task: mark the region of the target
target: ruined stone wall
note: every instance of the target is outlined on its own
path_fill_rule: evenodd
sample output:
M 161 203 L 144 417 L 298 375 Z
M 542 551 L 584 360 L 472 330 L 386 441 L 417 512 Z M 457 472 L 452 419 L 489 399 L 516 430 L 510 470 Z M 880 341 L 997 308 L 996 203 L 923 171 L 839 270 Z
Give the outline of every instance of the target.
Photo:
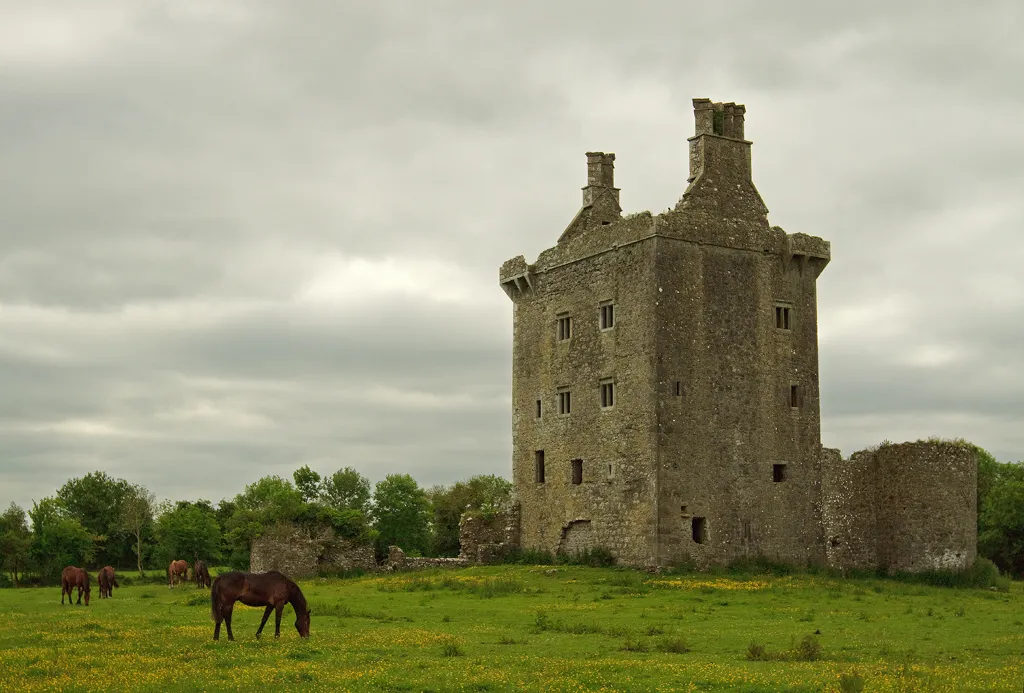
M 462 557 L 455 558 L 447 557 L 408 557 L 401 548 L 396 546 L 390 546 L 388 556 L 383 568 L 388 571 L 396 571 L 451 567 L 456 568 L 469 566 L 471 562 Z
M 848 461 L 843 459 L 839 450 L 824 448 L 822 452 L 822 521 L 824 526 L 826 562 L 828 566 L 842 569 L 875 570 L 878 566 L 876 502 L 877 494 L 877 467 L 870 452 L 855 453 Z
M 271 528 L 253 542 L 250 559 L 250 572 L 264 572 L 276 570 L 294 579 L 309 577 L 319 574 L 339 573 L 356 569 L 372 572 L 378 570 L 372 545 L 336 536 L 331 529 L 325 528 L 313 533 L 289 524 L 279 524 Z
M 653 245 L 649 216 L 595 227 L 542 254 L 531 275 L 531 287 L 515 297 L 513 360 L 513 479 L 521 506 L 521 541 L 523 548 L 552 551 L 605 547 L 625 563 L 646 564 L 655 561 L 655 503 L 653 419 Z M 589 520 L 591 528 L 585 543 L 565 540 L 573 523 Z M 600 304 L 613 301 L 616 322 L 610 330 L 600 330 Z M 615 380 L 615 403 L 602 410 L 600 383 L 607 378 Z M 558 341 L 557 317 L 565 312 L 574 320 L 571 339 Z M 571 391 L 571 414 L 559 415 L 557 391 L 563 386 Z M 572 484 L 572 460 L 583 460 L 582 484 Z M 536 452 L 544 450 L 545 480 L 536 481 Z M 536 416 L 536 400 L 541 400 L 541 417 Z
M 970 567 L 976 559 L 977 529 L 977 461 L 974 450 L 956 443 L 921 441 L 896 445 L 887 444 L 854 454 L 849 460 L 842 460 L 833 452 L 826 453 L 823 494 L 825 527 L 829 565 L 836 568 L 882 569 L 891 572 L 915 572 L 946 569 L 957 570 Z
M 496 512 L 492 518 L 485 518 L 475 514 L 464 514 L 460 520 L 460 553 L 459 557 L 471 562 L 486 563 L 494 562 L 511 549 L 519 546 L 519 507 L 516 503 L 510 510 Z

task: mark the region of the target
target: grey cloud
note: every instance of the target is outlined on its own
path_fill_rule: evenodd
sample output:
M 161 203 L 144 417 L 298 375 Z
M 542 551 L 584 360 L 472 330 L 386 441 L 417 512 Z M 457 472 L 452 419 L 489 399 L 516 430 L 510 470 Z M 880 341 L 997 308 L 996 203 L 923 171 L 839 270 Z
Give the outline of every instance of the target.
M 787 5 L 746 2 L 712 4 L 579 2 L 303 3 L 268 1 L 233 5 L 105 2 L 74 18 L 78 41 L 61 53 L 23 54 L 0 73 L 0 353 L 0 502 L 38 498 L 74 475 L 98 468 L 149 484 L 161 495 L 220 499 L 268 472 L 285 474 L 306 461 L 324 471 L 352 462 L 372 477 L 407 470 L 428 484 L 481 472 L 510 473 L 510 307 L 496 286 L 496 267 L 510 256 L 535 254 L 552 244 L 578 207 L 586 150 L 617 151 L 617 178 L 626 212 L 670 208 L 685 189 L 691 96 L 746 102 L 756 181 L 776 225 L 830 239 L 834 258 L 819 281 L 824 440 L 848 452 L 898 435 L 965 434 L 1005 458 L 1024 458 L 1020 435 L 1021 305 L 1023 134 L 1012 126 L 1024 116 L 1024 54 L 1012 33 L 1021 22 L 1021 4 L 995 0 L 943 8 L 922 1 Z M 435 261 L 452 270 L 417 275 L 417 291 L 395 293 L 349 283 L 341 302 L 298 300 L 307 284 L 324 273 L 325 256 L 368 260 L 380 272 L 414 272 L 415 260 Z M 934 352 L 961 359 L 928 368 L 913 361 Z M 0 24 L 15 26 L 21 8 L 0 9 Z M 880 322 L 861 324 L 850 315 L 874 309 Z M 461 292 L 455 301 L 437 298 L 444 283 Z

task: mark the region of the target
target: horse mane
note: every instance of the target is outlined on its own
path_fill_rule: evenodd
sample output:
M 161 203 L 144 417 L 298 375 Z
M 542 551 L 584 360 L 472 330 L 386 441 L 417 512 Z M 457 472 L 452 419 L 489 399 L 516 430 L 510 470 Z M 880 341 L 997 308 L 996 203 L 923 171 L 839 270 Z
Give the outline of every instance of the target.
M 297 584 L 289 579 L 288 582 L 289 597 L 288 601 L 291 602 L 297 614 L 304 614 L 308 612 L 308 606 L 305 598 Z

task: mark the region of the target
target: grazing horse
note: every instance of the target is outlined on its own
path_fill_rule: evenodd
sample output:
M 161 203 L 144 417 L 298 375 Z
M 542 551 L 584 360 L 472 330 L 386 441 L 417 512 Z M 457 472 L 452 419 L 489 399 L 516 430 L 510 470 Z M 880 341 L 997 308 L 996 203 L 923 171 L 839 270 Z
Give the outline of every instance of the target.
M 183 582 L 187 581 L 188 567 L 188 563 L 184 560 L 175 560 L 170 563 L 168 570 L 169 584 L 169 589 L 173 587 L 176 576 L 179 582 Z
M 211 586 L 211 580 L 209 572 L 205 562 L 199 560 L 194 564 L 193 573 L 194 579 L 198 588 L 209 587 Z
M 276 610 L 275 627 L 275 638 L 279 638 L 281 618 L 285 604 L 291 603 L 296 614 L 295 626 L 301 638 L 309 637 L 311 612 L 299 587 L 287 577 L 276 571 L 261 573 L 246 573 L 234 571 L 220 575 L 213 581 L 211 592 L 212 615 L 215 622 L 214 640 L 218 640 L 222 621 L 226 623 L 228 639 L 233 640 L 231 621 L 234 602 L 239 601 L 248 606 L 266 606 L 261 623 L 256 633 L 258 639 L 272 611 Z
M 82 600 L 83 590 L 85 597 L 85 605 L 88 606 L 90 598 L 90 577 L 85 570 L 72 566 L 67 566 L 62 572 L 61 580 L 62 584 L 62 604 L 64 604 L 64 595 L 67 594 L 69 605 L 73 597 L 72 592 L 75 587 L 78 591 L 78 596 L 76 604 L 81 604 Z
M 115 574 L 115 569 L 108 565 L 101 569 L 98 574 L 97 579 L 100 589 L 100 598 L 110 598 L 112 595 L 112 587 L 119 587 Z

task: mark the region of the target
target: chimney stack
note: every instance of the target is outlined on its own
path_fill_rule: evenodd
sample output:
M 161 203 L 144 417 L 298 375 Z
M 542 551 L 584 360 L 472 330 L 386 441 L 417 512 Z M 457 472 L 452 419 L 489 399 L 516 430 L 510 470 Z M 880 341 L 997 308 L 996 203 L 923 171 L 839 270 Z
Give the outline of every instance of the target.
M 590 206 L 606 191 L 611 191 L 617 206 L 619 197 L 619 190 L 614 187 L 614 167 L 615 153 L 587 152 L 587 186 L 583 188 L 583 206 Z

